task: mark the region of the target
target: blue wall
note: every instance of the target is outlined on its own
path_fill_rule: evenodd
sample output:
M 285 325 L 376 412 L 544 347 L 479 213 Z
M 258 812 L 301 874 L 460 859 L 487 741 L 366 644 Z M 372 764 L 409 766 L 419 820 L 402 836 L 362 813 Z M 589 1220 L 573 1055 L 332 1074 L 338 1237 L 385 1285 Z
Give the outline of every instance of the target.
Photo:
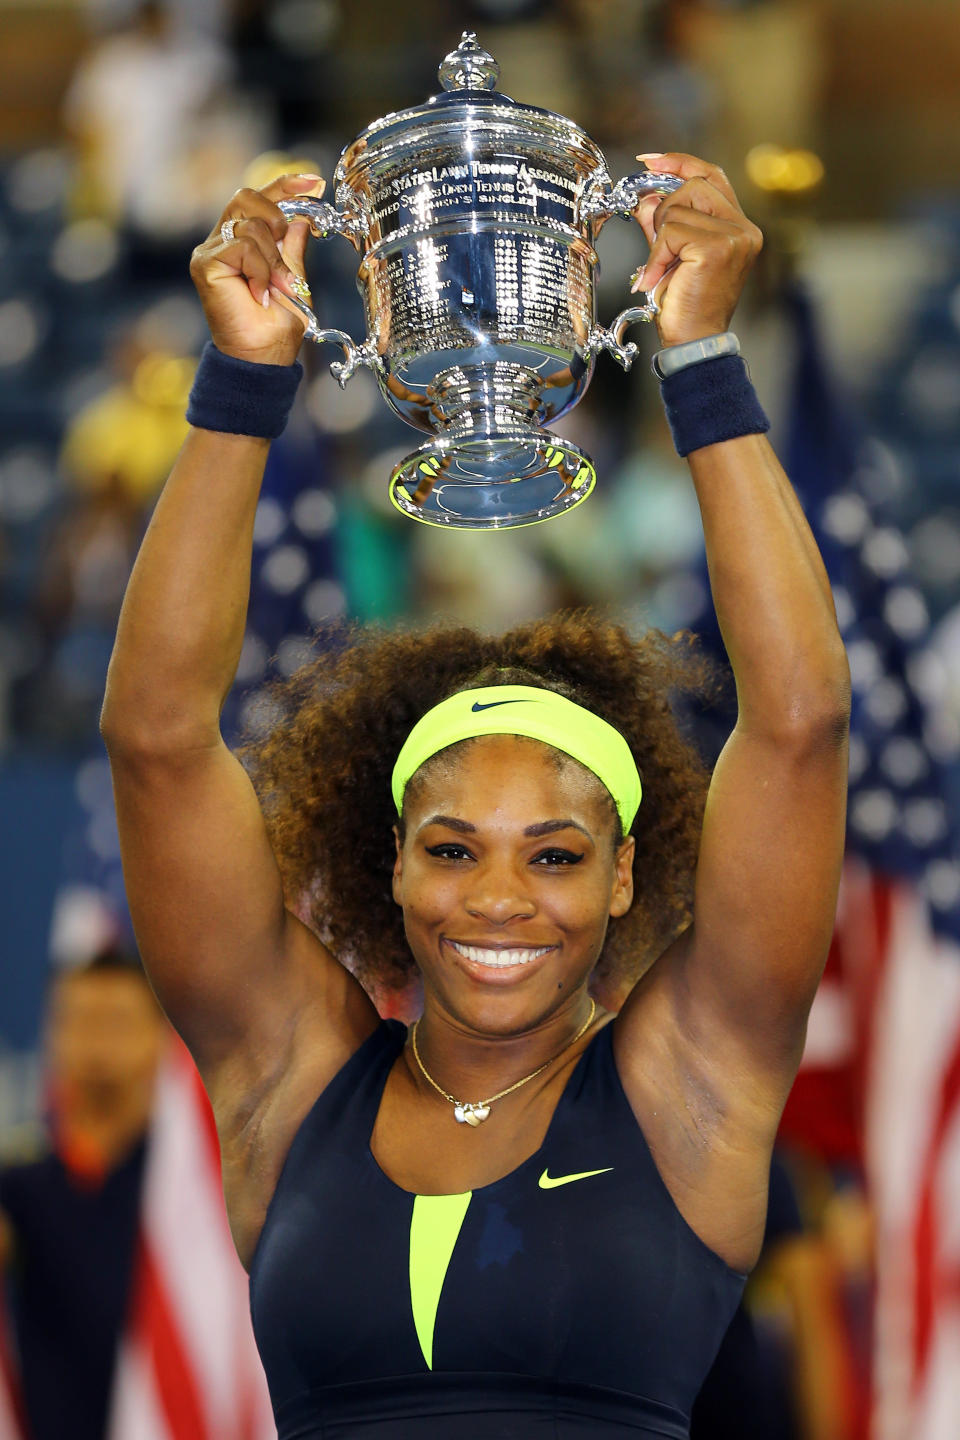
M 37 1041 L 47 971 L 51 915 L 55 895 L 64 877 L 65 846 L 84 827 L 85 815 L 75 795 L 76 764 L 44 758 L 18 758 L 0 765 L 0 1044 L 17 1049 L 31 1049 Z

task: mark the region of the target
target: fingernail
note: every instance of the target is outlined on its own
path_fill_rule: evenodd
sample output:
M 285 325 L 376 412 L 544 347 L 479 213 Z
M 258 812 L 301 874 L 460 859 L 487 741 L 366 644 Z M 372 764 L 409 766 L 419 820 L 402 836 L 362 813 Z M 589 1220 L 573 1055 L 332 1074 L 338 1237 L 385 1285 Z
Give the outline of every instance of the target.
M 309 286 L 306 281 L 299 276 L 288 271 L 288 283 L 290 288 L 297 297 L 302 300 L 307 301 L 311 300 L 311 292 Z
M 639 160 L 646 161 L 662 158 L 665 152 L 645 152 L 637 155 L 635 158 Z
M 269 308 L 271 299 L 269 289 L 266 289 L 263 294 L 261 303 L 264 309 Z
M 630 291 L 635 292 L 642 289 L 645 265 L 635 270 L 630 278 L 632 282 Z
M 291 178 L 311 180 L 315 182 L 320 182 L 323 178 L 321 175 L 310 172 L 298 172 Z

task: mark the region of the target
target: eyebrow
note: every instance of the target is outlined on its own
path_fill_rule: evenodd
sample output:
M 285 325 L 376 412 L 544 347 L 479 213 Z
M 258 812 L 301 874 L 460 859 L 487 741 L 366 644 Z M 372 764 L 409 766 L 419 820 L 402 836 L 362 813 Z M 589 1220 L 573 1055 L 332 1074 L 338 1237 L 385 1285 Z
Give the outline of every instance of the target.
M 536 838 L 555 833 L 568 828 L 572 828 L 591 838 L 590 832 L 571 818 L 542 821 L 526 827 L 523 832 L 525 837 Z M 476 834 L 476 827 L 472 824 L 456 817 L 437 814 L 428 818 L 420 828 L 435 824 L 444 826 L 462 834 Z

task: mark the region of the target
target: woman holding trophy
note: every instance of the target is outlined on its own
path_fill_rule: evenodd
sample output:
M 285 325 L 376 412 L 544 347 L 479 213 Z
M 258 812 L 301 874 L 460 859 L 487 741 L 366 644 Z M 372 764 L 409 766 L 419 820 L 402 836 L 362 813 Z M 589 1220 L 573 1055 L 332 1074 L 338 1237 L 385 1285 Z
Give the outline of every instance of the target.
M 221 740 L 218 719 L 242 647 L 256 499 L 271 436 L 280 433 L 296 387 L 303 320 L 281 300 L 298 289 L 306 231 L 279 203 L 320 188 L 316 177 L 288 176 L 259 191 L 238 191 L 191 266 L 212 333 L 190 408 L 193 427 L 158 504 L 129 585 L 108 680 L 102 727 L 112 763 L 128 893 L 141 953 L 162 1004 L 191 1049 L 214 1105 L 232 1233 L 250 1275 L 254 1324 L 283 1440 L 373 1437 L 687 1436 L 690 1407 L 761 1247 L 771 1150 L 832 929 L 843 846 L 849 679 L 826 574 L 800 507 L 763 433 L 767 426 L 727 328 L 759 240 L 721 170 L 689 155 L 643 156 L 650 171 L 679 176 L 679 189 L 641 199 L 635 214 L 650 247 L 641 288 L 658 294 L 664 403 L 700 503 L 713 595 L 737 685 L 739 717 L 711 778 L 677 730 L 667 696 L 705 680 L 688 638 L 629 634 L 589 613 L 546 620 L 494 638 L 443 625 L 418 633 L 357 633 L 286 683 L 284 720 L 240 761 Z M 368 992 L 419 975 L 424 1011 L 412 1027 L 380 1018 Z

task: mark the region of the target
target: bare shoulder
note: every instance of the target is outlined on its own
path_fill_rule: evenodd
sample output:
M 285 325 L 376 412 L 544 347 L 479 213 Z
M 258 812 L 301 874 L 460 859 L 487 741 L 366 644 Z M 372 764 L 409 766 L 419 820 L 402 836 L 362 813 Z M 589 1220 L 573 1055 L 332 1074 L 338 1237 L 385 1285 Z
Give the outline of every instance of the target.
M 735 1055 L 713 1045 L 683 1002 L 683 960 L 687 939 L 682 935 L 639 981 L 613 1022 L 614 1057 L 623 1088 L 661 1178 L 685 1221 L 704 1243 L 738 1272 L 750 1270 L 759 1252 L 765 1219 L 770 1159 L 780 1111 L 775 1088 L 739 1070 Z

